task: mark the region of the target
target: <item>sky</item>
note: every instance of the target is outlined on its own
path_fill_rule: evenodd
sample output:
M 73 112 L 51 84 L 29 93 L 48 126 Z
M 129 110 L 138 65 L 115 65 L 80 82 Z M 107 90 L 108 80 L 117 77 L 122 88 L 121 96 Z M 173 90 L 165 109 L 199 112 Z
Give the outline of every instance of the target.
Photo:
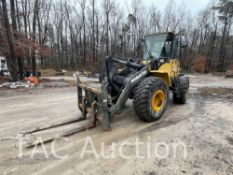
M 174 0 L 178 7 L 181 4 L 185 4 L 185 5 L 190 13 L 194 15 L 197 14 L 200 10 L 204 9 L 209 5 L 213 5 L 215 1 L 216 0 Z M 154 4 L 159 8 L 157 9 L 163 10 L 166 6 L 170 0 L 142 0 L 143 3 L 147 6 L 152 6 L 150 5 Z M 129 6 L 130 8 L 130 1 L 128 0 L 119 0 L 123 6 L 125 6 L 126 10 Z

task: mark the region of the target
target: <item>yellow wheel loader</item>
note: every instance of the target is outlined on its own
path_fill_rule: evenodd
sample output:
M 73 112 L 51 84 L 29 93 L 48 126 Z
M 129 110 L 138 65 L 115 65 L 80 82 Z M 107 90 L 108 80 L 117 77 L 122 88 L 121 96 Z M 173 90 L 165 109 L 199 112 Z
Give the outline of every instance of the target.
M 132 98 L 134 110 L 137 116 L 144 121 L 151 122 L 158 120 L 162 117 L 168 105 L 169 97 L 169 90 L 173 92 L 173 102 L 179 104 L 185 104 L 186 100 L 186 96 L 189 86 L 189 79 L 180 72 L 180 61 L 182 49 L 187 45 L 183 34 L 175 34 L 170 32 L 168 33 L 164 33 L 149 35 L 145 36 L 144 45 L 144 55 L 141 60 L 127 59 L 122 59 L 111 56 L 108 56 L 105 61 L 106 67 L 106 73 L 105 78 L 102 82 L 101 90 L 83 83 L 79 80 L 77 85 L 78 87 L 78 105 L 82 113 L 84 119 L 88 118 L 86 114 L 90 113 L 91 122 L 88 128 L 95 127 L 97 122 L 101 123 L 104 130 L 110 130 L 110 118 L 113 116 L 121 113 L 127 100 Z

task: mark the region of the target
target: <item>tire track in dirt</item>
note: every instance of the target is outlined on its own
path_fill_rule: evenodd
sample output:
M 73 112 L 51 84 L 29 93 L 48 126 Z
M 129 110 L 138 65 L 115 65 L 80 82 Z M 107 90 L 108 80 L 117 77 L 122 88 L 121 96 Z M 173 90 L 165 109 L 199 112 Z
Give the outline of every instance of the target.
M 0 114 L 8 113 L 12 112 L 16 112 L 28 110 L 31 109 L 29 110 L 34 110 L 38 108 L 49 107 L 47 106 L 61 105 L 63 102 L 63 104 L 66 103 L 72 103 L 76 102 L 76 100 L 72 100 L 68 99 L 70 100 L 65 100 L 61 102 L 56 102 L 44 104 L 38 105 L 34 106 L 36 105 L 29 105 L 31 106 L 25 105 L 25 108 L 20 108 L 12 110 L 13 109 L 7 109 L 4 111 L 5 110 L 0 111 Z
M 23 121 L 25 121 L 25 119 L 22 119 L 18 120 L 10 122 L 9 121 L 4 123 L 3 121 L 0 125 L 0 128 L 5 127 L 7 127 L 14 124 L 18 124 L 22 122 Z
M 41 119 L 36 119 L 28 121 L 23 121 L 15 125 L 11 125 L 7 127 L 5 127 L 0 129 L 0 137 L 3 137 L 15 135 L 19 134 L 18 132 L 27 125 L 36 123 L 40 122 L 45 121 L 48 119 L 46 118 L 39 118 Z

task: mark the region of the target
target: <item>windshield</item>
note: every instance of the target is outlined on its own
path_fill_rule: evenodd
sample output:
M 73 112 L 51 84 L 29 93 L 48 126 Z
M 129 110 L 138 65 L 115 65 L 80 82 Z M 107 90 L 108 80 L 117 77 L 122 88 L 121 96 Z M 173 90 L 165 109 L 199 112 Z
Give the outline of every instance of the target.
M 167 33 L 163 34 L 155 35 L 150 35 L 146 36 L 145 41 L 144 58 L 145 59 L 152 59 L 151 57 L 153 57 L 153 59 L 160 59 L 158 58 L 160 57 L 162 52 L 165 45 L 165 44 L 167 37 Z

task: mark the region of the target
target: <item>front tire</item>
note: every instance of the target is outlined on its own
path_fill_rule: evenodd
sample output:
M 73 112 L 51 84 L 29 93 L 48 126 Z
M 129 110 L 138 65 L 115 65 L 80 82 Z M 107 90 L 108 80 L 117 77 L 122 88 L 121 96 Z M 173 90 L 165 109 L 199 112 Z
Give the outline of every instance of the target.
M 134 110 L 138 117 L 142 119 L 143 121 L 152 122 L 161 118 L 165 111 L 168 105 L 169 97 L 169 90 L 167 85 L 162 79 L 155 77 L 148 77 L 141 81 L 135 89 L 134 94 L 134 98 L 133 102 L 134 106 Z

